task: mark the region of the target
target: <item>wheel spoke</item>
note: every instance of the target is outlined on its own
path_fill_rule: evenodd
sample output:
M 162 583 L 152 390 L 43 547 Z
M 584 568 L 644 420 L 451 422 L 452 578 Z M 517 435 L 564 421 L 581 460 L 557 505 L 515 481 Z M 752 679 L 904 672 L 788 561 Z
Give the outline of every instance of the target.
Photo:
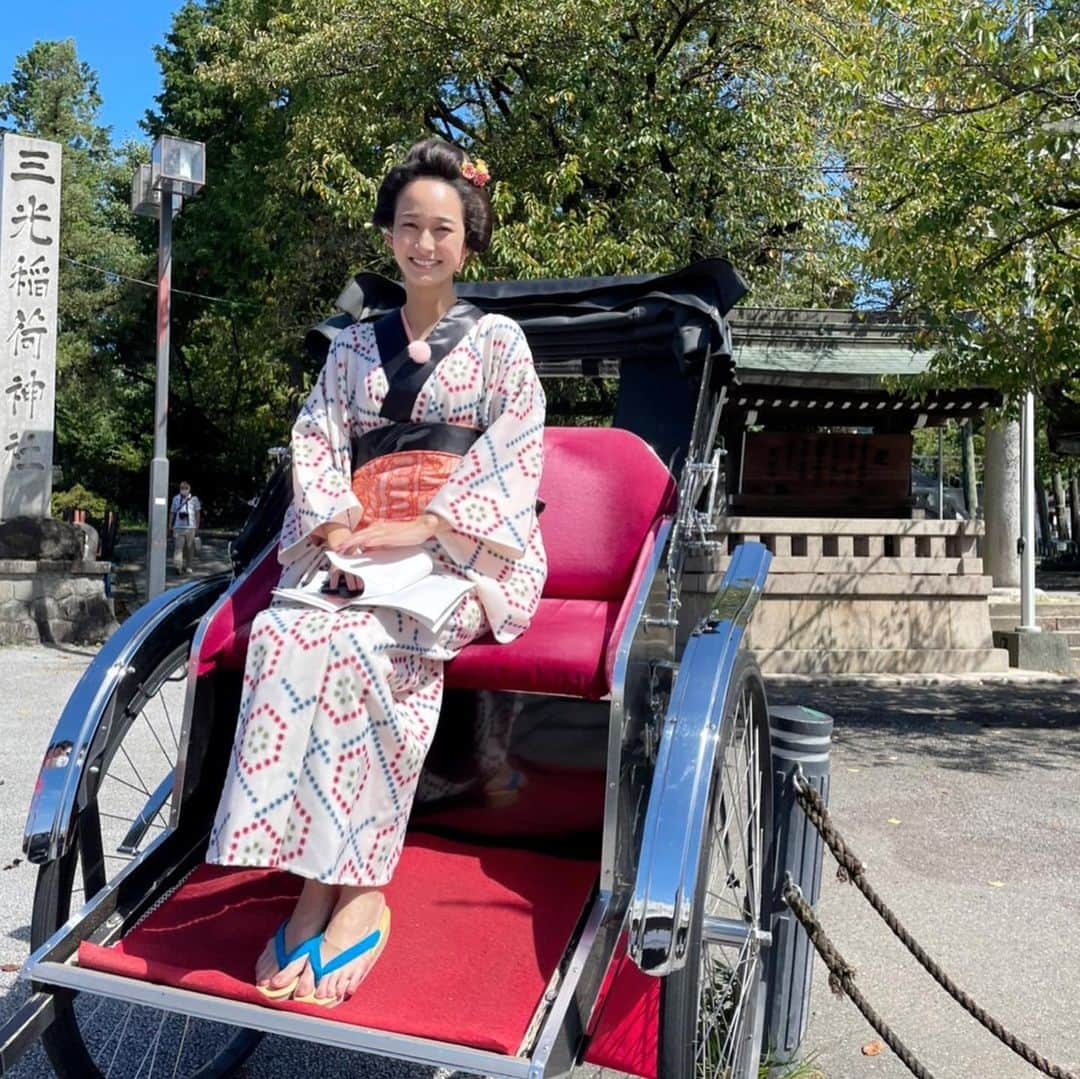
M 134 1005 L 128 1005 L 123 1025 L 118 1036 L 116 1048 L 110 1061 L 109 1066 L 105 1074 L 107 1079 L 112 1075 L 112 1071 L 115 1064 L 129 1024 L 132 1015 L 134 1011 Z
M 181 1035 L 178 1051 L 172 1074 L 171 1079 L 177 1079 L 186 1041 L 190 1026 L 191 1020 L 191 1016 L 184 1016 L 184 1026 Z
M 152 1079 L 154 1066 L 157 1056 L 157 1050 L 160 1043 L 162 1033 L 167 1017 L 166 1013 L 162 1013 L 159 1020 L 155 1037 L 153 1038 L 137 1068 L 134 1079 L 139 1079 L 142 1073 L 142 1069 L 148 1058 L 150 1058 L 150 1063 L 147 1072 L 148 1079 Z
M 756 1079 L 759 1030 L 760 989 L 764 972 L 762 949 L 771 943 L 761 926 L 765 848 L 767 777 L 763 772 L 769 763 L 762 759 L 765 709 L 758 682 L 747 678 L 730 697 L 730 711 L 722 722 L 710 822 L 708 861 L 701 866 L 708 874 L 700 903 L 698 938 L 700 951 L 692 984 L 696 984 L 696 1034 L 686 1071 L 699 1079 Z
M 119 719 L 93 763 L 100 772 L 90 790 L 91 800 L 79 811 L 77 841 L 67 856 L 42 868 L 35 900 L 36 933 L 49 935 L 136 856 L 146 839 L 167 830 L 176 757 L 169 745 L 179 745 L 177 722 L 187 671 L 188 644 L 184 641 L 137 685 L 123 688 L 131 699 L 115 701 L 113 714 Z M 57 1073 L 71 1079 L 211 1079 L 234 1075 L 261 1035 L 209 1020 L 197 1020 L 142 1004 L 125 1004 L 108 997 L 94 997 L 81 993 L 42 1036 Z
M 157 732 L 153 724 L 148 717 L 145 709 L 141 714 L 142 718 L 170 768 L 175 767 L 175 759 L 166 749 Z M 161 700 L 162 706 L 166 711 L 167 717 L 167 708 L 163 699 Z
M 121 742 L 119 749 L 124 756 L 136 777 L 139 784 L 139 790 L 148 797 L 150 797 L 151 792 L 138 769 L 132 760 L 125 745 Z

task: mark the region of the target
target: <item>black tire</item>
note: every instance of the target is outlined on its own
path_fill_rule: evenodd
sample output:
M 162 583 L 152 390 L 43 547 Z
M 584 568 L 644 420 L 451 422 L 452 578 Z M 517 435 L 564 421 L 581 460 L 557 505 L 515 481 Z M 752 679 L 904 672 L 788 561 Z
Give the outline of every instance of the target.
M 768 925 L 768 871 L 772 833 L 772 795 L 767 704 L 758 669 L 748 657 L 739 657 L 726 701 L 708 804 L 708 824 L 703 834 L 701 868 L 694 898 L 685 967 L 664 978 L 661 997 L 659 1074 L 665 1079 L 756 1079 L 759 1073 L 766 984 L 766 952 L 758 933 Z M 732 925 L 717 938 L 718 928 L 710 935 L 709 918 L 721 918 Z M 735 944 L 732 932 L 744 932 L 745 939 Z
M 95 757 L 101 764 L 76 825 L 70 846 L 63 856 L 41 866 L 36 884 L 31 925 L 31 948 L 41 946 L 87 898 L 103 887 L 167 822 L 168 800 L 154 809 L 152 822 L 134 842 L 134 850 L 121 852 L 119 844 L 132 837 L 131 825 L 175 766 L 187 657 L 191 642 L 191 632 L 152 649 L 135 661 L 135 677 L 123 683 L 126 699 L 118 701 L 108 742 Z M 221 1079 L 235 1074 L 261 1041 L 262 1033 L 196 1020 L 151 1008 L 98 998 L 83 999 L 65 991 L 57 996 L 65 1005 L 41 1038 L 55 1074 L 65 1079 L 121 1079 L 124 1075 L 175 1076 L 180 1079 Z

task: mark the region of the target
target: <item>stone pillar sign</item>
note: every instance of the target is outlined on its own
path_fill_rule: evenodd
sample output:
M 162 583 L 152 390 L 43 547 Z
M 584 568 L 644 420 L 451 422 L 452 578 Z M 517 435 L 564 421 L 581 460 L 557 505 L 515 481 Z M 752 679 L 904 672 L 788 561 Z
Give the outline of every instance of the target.
M 50 511 L 55 401 L 59 229 L 62 150 L 57 143 L 5 133 L 0 144 L 0 417 L 0 521 L 19 516 L 46 517 Z

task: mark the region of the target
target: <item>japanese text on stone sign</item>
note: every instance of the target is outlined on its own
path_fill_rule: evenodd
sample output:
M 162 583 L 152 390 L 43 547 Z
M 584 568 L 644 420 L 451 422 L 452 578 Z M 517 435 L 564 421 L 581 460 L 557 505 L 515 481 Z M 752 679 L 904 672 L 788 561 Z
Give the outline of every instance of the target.
M 61 148 L 56 143 L 15 135 L 3 135 L 0 141 L 0 389 L 0 520 L 21 514 L 47 516 L 52 472 L 60 200 Z

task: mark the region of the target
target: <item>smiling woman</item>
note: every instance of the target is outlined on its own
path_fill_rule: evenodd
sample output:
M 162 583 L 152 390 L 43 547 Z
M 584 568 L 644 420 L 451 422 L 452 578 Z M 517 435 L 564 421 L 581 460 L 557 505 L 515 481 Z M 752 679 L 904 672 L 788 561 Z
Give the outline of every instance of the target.
M 421 768 L 439 719 L 444 664 L 469 642 L 489 632 L 499 643 L 514 640 L 529 625 L 546 579 L 546 558 L 536 518 L 546 404 L 524 335 L 515 322 L 456 300 L 453 280 L 471 253 L 486 249 L 493 229 L 486 174 L 456 147 L 433 138 L 417 144 L 383 181 L 373 217 L 393 252 L 405 285 L 406 303 L 377 321 L 343 329 L 292 432 L 294 497 L 280 537 L 281 586 L 295 586 L 323 564 L 328 551 L 344 555 L 379 548 L 426 548 L 439 573 L 468 583 L 468 589 L 437 629 L 387 606 L 324 611 L 280 599 L 254 619 L 234 748 L 206 857 L 214 863 L 276 867 L 306 878 L 297 906 L 260 955 L 253 977 L 264 997 L 333 1006 L 356 990 L 386 945 L 391 917 L 381 891 L 396 870 Z M 328 583 L 336 590 L 343 571 L 333 568 Z M 345 572 L 346 591 L 360 583 Z

